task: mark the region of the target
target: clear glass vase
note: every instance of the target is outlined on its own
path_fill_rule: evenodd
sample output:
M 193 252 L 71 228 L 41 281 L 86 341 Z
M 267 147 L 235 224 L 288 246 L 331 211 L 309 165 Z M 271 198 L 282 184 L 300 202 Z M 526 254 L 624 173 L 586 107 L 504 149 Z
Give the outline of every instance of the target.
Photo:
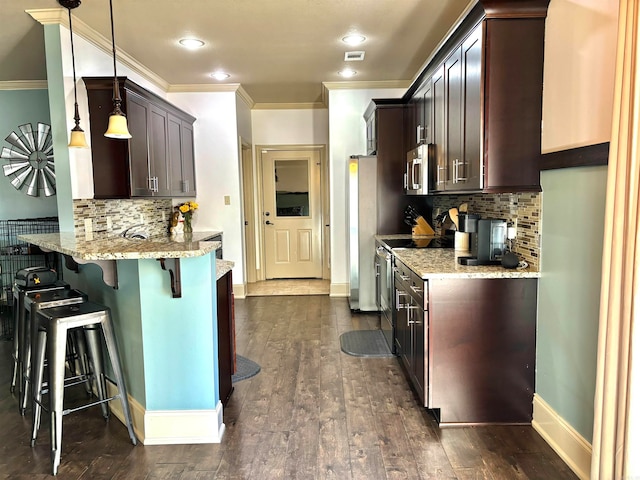
M 183 228 L 184 233 L 191 233 L 193 232 L 192 221 L 192 217 L 190 213 L 185 213 L 184 215 L 183 213 L 184 223 L 184 230 Z

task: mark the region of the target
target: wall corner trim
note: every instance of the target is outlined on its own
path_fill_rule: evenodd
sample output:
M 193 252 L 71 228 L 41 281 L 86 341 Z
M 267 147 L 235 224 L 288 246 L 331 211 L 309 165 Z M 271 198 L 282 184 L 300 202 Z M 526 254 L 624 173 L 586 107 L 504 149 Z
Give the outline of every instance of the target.
M 592 449 L 591 445 L 548 404 L 537 394 L 534 394 L 533 407 L 533 417 L 532 426 L 556 452 L 581 480 L 586 480 L 590 479 Z
M 350 287 L 349 283 L 330 283 L 330 292 L 329 297 L 349 297 L 350 293 Z

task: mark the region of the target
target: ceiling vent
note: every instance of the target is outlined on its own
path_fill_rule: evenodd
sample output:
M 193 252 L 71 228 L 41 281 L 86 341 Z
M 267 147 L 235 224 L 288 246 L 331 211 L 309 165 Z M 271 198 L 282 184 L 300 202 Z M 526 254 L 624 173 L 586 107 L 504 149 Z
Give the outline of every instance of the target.
M 363 51 L 353 51 L 349 52 L 345 52 L 344 59 L 344 61 L 362 61 L 364 60 L 365 52 Z

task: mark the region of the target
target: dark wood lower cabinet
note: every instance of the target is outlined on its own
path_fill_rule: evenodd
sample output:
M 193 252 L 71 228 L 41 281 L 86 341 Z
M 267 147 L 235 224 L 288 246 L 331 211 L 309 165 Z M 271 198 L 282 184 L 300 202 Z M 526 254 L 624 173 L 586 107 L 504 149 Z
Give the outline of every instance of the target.
M 225 406 L 233 392 L 232 377 L 235 367 L 235 332 L 233 308 L 232 274 L 230 270 L 226 275 L 217 280 L 217 301 L 218 335 L 218 363 L 220 399 Z
M 433 410 L 441 425 L 497 423 L 514 424 L 530 424 L 532 419 L 535 370 L 537 279 L 528 278 L 514 279 L 441 279 L 428 281 L 428 309 L 424 321 L 424 379 L 425 406 Z M 409 375 L 411 382 L 420 394 L 420 385 Z M 406 361 L 401 361 L 406 369 Z

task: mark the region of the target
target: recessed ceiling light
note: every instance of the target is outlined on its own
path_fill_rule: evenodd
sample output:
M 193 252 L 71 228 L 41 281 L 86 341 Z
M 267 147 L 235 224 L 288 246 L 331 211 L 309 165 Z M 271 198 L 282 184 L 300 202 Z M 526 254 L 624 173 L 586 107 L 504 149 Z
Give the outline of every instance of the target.
M 204 42 L 198 39 L 192 38 L 190 38 L 180 39 L 179 43 L 186 48 L 191 49 L 196 49 L 201 47 L 204 46 Z
M 350 34 L 342 38 L 342 41 L 347 44 L 353 46 L 358 45 L 362 43 L 366 40 L 366 37 L 360 34 Z
M 358 73 L 356 71 L 350 68 L 345 68 L 338 72 L 339 74 L 340 75 L 345 78 L 349 78 L 354 76 Z
M 217 71 L 210 74 L 211 77 L 217 80 L 221 81 L 226 79 L 230 77 L 230 74 L 221 71 Z

